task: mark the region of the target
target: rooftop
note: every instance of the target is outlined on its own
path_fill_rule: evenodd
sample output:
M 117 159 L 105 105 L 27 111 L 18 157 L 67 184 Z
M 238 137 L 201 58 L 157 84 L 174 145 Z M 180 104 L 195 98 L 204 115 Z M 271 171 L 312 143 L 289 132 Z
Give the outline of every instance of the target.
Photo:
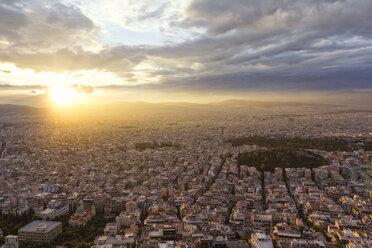
M 62 224 L 61 222 L 49 221 L 42 221 L 36 220 L 19 229 L 18 231 L 35 232 L 48 232 L 52 230 Z

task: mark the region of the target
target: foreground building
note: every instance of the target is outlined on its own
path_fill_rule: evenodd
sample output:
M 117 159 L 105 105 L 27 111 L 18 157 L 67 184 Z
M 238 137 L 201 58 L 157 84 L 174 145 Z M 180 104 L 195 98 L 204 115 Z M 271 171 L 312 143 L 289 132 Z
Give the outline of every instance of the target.
M 251 244 L 252 247 L 257 248 L 273 248 L 273 245 L 272 240 L 270 236 L 263 233 L 256 233 L 252 235 Z
M 58 235 L 62 233 L 62 223 L 60 222 L 48 221 L 38 221 L 38 220 L 30 223 L 23 227 L 18 230 L 19 241 L 22 242 L 28 242 L 45 243 L 49 243 L 55 239 Z
M 0 248 L 19 248 L 19 243 L 18 236 L 14 235 L 9 235 L 5 237 L 5 244 Z

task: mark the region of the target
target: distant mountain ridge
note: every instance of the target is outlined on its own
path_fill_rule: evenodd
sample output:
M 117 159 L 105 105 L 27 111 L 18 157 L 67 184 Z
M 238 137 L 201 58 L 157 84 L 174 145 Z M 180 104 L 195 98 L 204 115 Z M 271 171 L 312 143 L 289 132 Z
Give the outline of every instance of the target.
M 98 109 L 103 108 L 125 108 L 129 107 L 144 108 L 152 107 L 163 108 L 171 107 L 186 108 L 194 107 L 198 108 L 223 106 L 238 107 L 244 106 L 245 107 L 266 107 L 289 106 L 310 105 L 333 106 L 337 106 L 339 105 L 325 104 L 306 103 L 292 102 L 286 102 L 256 101 L 233 99 L 223 101 L 207 103 L 178 102 L 160 102 L 156 103 L 150 102 L 117 102 L 97 104 L 87 105 L 80 105 L 84 108 L 90 106 L 98 107 Z M 37 107 L 25 105 L 7 104 L 0 104 L 0 114 L 32 113 L 35 114 L 45 111 L 52 108 L 41 107 Z
M 339 105 L 320 103 L 312 103 L 296 102 L 292 102 L 272 101 L 255 101 L 240 99 L 229 99 L 224 101 L 209 103 L 209 105 L 216 106 L 225 106 L 246 107 L 268 107 L 289 106 L 297 106 L 301 105 L 306 106 L 339 106 Z
M 0 104 L 0 114 L 1 116 L 6 115 L 29 114 L 41 114 L 45 112 L 46 110 L 45 108 L 41 108 L 23 105 L 5 104 Z
M 303 106 L 309 108 L 316 107 L 321 108 L 334 107 L 333 110 L 341 111 L 350 111 L 352 108 L 347 107 L 340 105 L 317 103 L 312 103 L 261 101 L 255 101 L 240 99 L 231 99 L 223 101 L 208 103 L 173 102 L 154 103 L 146 102 L 117 102 L 85 105 L 81 105 L 59 109 L 48 108 L 42 108 L 23 105 L 4 104 L 0 104 L 0 117 L 21 115 L 43 115 L 47 114 L 56 115 L 63 114 L 79 116 L 80 115 L 88 116 L 89 115 L 104 118 L 110 116 L 122 116 L 129 115 L 133 116 L 158 114 L 181 113 L 187 113 L 195 112 L 206 113 L 211 110 L 222 111 L 233 109 L 265 108 L 288 107 L 299 107 Z

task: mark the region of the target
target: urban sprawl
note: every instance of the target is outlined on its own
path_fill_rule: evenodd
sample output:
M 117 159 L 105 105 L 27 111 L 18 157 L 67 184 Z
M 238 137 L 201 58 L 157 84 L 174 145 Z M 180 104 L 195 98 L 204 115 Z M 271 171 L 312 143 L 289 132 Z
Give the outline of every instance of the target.
M 0 121 L 0 243 L 0 247 L 8 248 L 29 247 L 85 247 L 104 248 L 137 247 L 145 248 L 196 247 L 287 247 L 296 248 L 319 247 L 334 247 L 363 248 L 372 247 L 372 163 L 372 111 L 340 111 L 308 106 L 279 106 L 274 108 L 233 108 L 229 111 L 204 110 L 199 114 L 185 113 L 167 114 L 139 119 L 134 116 L 122 121 L 77 121 L 49 120 L 33 117 L 3 117 Z M 306 140 L 322 143 L 319 147 L 301 146 Z M 257 159 L 246 163 L 241 157 L 254 153 Z M 310 161 L 314 160 L 314 166 L 301 166 L 301 161 Z M 343 150 L 333 148 L 337 142 L 345 146 Z M 250 137 L 263 140 L 256 145 Z M 264 157 L 275 153 L 276 158 Z

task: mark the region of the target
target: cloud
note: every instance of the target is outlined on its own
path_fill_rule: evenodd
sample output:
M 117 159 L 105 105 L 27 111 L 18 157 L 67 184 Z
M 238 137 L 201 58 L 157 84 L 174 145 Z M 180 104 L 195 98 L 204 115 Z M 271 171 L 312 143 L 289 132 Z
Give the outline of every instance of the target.
M 26 90 L 26 91 L 30 91 L 34 89 L 37 90 L 43 90 L 47 89 L 47 87 L 43 85 L 14 85 L 5 83 L 0 81 L 0 90 L 19 90 L 23 92 Z
M 20 52 L 35 51 L 54 51 L 69 46 L 79 46 L 92 47 L 98 44 L 97 37 L 95 32 L 96 28 L 92 21 L 83 14 L 76 6 L 70 5 L 65 5 L 61 3 L 53 1 L 37 0 L 30 1 L 24 0 L 18 0 L 16 1 L 2 1 L 0 4 L 0 40 L 6 41 L 9 45 L 7 49 Z
M 16 39 L 20 37 L 20 34 L 16 31 L 18 30 L 22 27 L 26 26 L 28 22 L 26 15 L 12 8 L 3 3 L 4 4 L 0 4 L 0 31 L 1 29 L 0 36 L 3 40 L 4 38 L 12 40 Z
M 187 38 L 180 41 L 153 45 L 131 46 L 121 44 L 113 45 L 103 44 L 96 32 L 103 27 L 96 25 L 106 18 L 100 17 L 98 22 L 89 12 L 106 1 L 93 1 L 88 4 L 71 0 L 62 2 L 37 0 L 33 1 L 19 0 L 15 1 L 3 1 L 0 5 L 0 38 L 10 43 L 3 49 L 0 43 L 0 62 L 14 63 L 20 69 L 31 69 L 36 72 L 49 71 L 59 73 L 92 70 L 111 73 L 122 80 L 123 87 L 147 88 L 165 90 L 204 91 L 235 91 L 256 89 L 299 90 L 329 90 L 371 88 L 372 48 L 372 2 L 368 0 L 235 0 L 190 0 L 184 9 L 178 7 L 174 15 L 170 14 L 173 5 L 167 2 L 151 6 L 144 2 L 125 1 L 128 15 L 118 15 L 121 1 L 114 1 L 107 5 L 115 16 L 115 22 L 127 28 L 150 27 L 152 22 L 156 22 L 156 29 L 164 28 L 164 32 L 172 31 L 176 33 L 182 30 Z M 81 92 L 92 93 L 97 85 L 87 86 L 79 85 L 74 88 Z
M 5 62 L 13 63 L 18 67 L 22 69 L 32 69 L 38 72 L 45 71 L 61 72 L 68 71 L 75 71 L 95 69 L 117 72 L 123 72 L 127 70 L 129 71 L 144 58 L 140 50 L 123 47 L 111 48 L 98 53 L 80 50 L 76 51 L 68 49 L 61 49 L 54 52 L 42 52 L 34 53 L 24 52 L 24 53 L 8 51 L 3 51 L 2 58 Z
M 46 94 L 46 91 L 44 90 L 37 89 L 33 89 L 29 91 L 29 95 L 35 96 L 40 95 Z
M 371 1 L 365 0 L 313 0 L 315 1 L 297 0 L 233 0 L 229 1 L 219 0 L 194 0 L 187 6 L 186 13 L 186 17 L 181 24 L 188 26 L 195 26 L 205 28 L 209 33 L 216 34 L 221 34 L 236 30 L 252 30 L 263 33 L 271 33 L 277 30 L 285 31 L 294 30 L 325 30 L 328 32 L 338 31 L 337 32 L 349 31 L 358 32 L 358 29 L 369 29 L 372 19 L 370 13 L 372 9 L 372 5 Z
M 72 86 L 76 91 L 77 93 L 82 94 L 90 94 L 94 92 L 94 88 L 92 86 L 84 85 L 80 85 L 76 84 Z
M 136 11 L 137 15 L 134 16 L 133 19 L 130 19 L 126 20 L 127 23 L 135 21 L 136 22 L 147 21 L 151 21 L 156 20 L 162 17 L 163 16 L 165 11 L 169 5 L 169 2 L 166 2 L 154 9 L 151 9 L 150 6 L 152 5 L 144 4 Z

